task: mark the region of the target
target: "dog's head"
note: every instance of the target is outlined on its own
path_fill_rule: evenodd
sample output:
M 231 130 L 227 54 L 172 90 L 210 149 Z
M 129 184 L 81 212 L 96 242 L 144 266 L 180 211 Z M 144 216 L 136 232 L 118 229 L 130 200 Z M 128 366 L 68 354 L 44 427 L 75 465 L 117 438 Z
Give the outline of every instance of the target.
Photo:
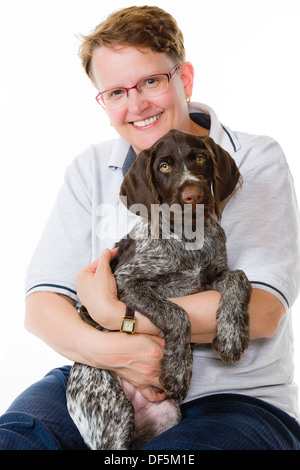
M 210 214 L 214 211 L 217 217 L 221 217 L 220 205 L 234 190 L 240 178 L 240 173 L 233 159 L 223 148 L 218 145 L 208 136 L 200 137 L 176 130 L 171 130 L 151 147 L 139 153 L 136 160 L 130 168 L 123 181 L 120 192 L 120 196 L 127 196 L 127 209 L 136 204 L 145 206 L 149 215 L 151 211 L 151 204 L 160 204 L 164 203 L 171 205 L 175 203 L 184 204 L 204 204 L 205 211 Z

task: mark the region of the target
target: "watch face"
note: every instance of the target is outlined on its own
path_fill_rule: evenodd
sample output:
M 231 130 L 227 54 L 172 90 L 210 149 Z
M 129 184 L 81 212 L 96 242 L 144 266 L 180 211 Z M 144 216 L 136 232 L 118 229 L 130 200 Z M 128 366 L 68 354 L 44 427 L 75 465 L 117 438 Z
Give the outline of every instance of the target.
M 135 319 L 128 319 L 124 318 L 122 324 L 122 328 L 120 329 L 124 332 L 127 332 L 132 333 L 134 331 L 134 327 Z
M 129 320 L 124 320 L 123 329 L 127 331 L 132 331 L 133 327 L 133 322 Z

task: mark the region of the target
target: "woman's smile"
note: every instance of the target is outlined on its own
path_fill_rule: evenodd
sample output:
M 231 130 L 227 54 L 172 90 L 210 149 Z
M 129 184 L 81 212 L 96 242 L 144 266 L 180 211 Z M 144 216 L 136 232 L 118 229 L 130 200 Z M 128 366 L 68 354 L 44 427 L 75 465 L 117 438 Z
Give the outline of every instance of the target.
M 139 121 L 129 123 L 140 130 L 145 130 L 147 127 L 147 130 L 150 126 L 153 127 L 155 126 L 162 115 L 164 113 L 160 113 L 156 115 Z

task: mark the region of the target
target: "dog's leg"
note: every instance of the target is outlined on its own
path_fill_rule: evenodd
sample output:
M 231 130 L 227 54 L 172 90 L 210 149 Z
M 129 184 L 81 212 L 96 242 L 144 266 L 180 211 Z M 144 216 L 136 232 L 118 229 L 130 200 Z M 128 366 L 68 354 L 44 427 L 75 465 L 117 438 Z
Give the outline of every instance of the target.
M 223 361 L 227 363 L 231 363 L 240 360 L 243 353 L 247 348 L 249 343 L 249 320 L 248 305 L 250 300 L 251 290 L 251 285 L 243 271 L 239 270 L 225 272 L 219 280 L 213 283 L 212 288 L 221 293 L 221 299 L 217 314 L 217 334 L 213 341 L 213 346 Z
M 127 450 L 131 448 L 131 443 L 134 436 L 134 414 L 132 405 L 127 398 L 116 377 L 113 373 L 84 365 L 76 363 L 72 367 L 68 383 L 67 392 L 67 404 L 69 412 L 81 435 L 88 446 L 93 450 Z
M 168 394 L 170 398 L 179 399 L 184 399 L 187 393 L 189 387 L 192 369 L 192 354 L 190 342 L 191 331 L 189 319 L 187 313 L 182 308 L 167 300 L 160 297 L 148 286 L 146 282 L 136 280 L 128 282 L 122 282 L 122 290 L 118 284 L 119 298 L 128 305 L 149 318 L 153 324 L 157 326 L 165 340 L 165 352 L 162 362 L 162 374 L 161 383 L 163 388 Z

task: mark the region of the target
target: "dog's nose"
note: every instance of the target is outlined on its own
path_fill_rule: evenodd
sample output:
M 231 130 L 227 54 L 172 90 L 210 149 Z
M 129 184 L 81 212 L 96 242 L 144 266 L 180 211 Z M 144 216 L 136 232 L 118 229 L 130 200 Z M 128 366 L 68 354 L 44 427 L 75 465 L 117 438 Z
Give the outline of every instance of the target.
M 202 202 L 203 198 L 203 190 L 197 186 L 186 186 L 182 192 L 182 198 L 185 204 L 199 204 Z

